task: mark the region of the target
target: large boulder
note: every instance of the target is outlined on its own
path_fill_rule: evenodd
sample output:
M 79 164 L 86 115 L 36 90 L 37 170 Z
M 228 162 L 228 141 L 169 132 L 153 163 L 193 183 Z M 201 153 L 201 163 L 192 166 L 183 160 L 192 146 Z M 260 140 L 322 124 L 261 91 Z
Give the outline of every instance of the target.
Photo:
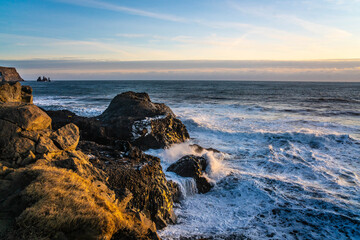
M 33 103 L 32 88 L 29 86 L 23 86 L 18 82 L 0 82 L 0 103 L 14 102 L 23 103 Z
M 150 148 L 156 149 L 165 147 L 175 143 L 181 143 L 188 139 L 189 135 L 185 126 L 180 120 L 176 118 L 174 114 L 169 107 L 164 104 L 156 103 L 152 103 L 147 93 L 126 92 L 116 96 L 111 102 L 109 106 L 100 116 L 90 118 L 78 116 L 76 114 L 66 110 L 52 111 L 46 111 L 53 120 L 53 128 L 56 129 L 70 123 L 76 124 L 80 129 L 81 139 L 89 141 L 94 141 L 101 144 L 113 145 L 116 141 L 121 140 L 130 142 L 141 149 L 146 150 Z
M 0 83 L 1 81 L 5 82 L 22 81 L 24 81 L 20 76 L 15 68 L 11 67 L 1 67 L 0 65 Z
M 214 185 L 204 176 L 207 166 L 207 161 L 204 157 L 192 155 L 186 155 L 178 160 L 178 161 L 170 165 L 167 169 L 167 171 L 174 172 L 178 175 L 182 177 L 190 177 L 195 179 L 197 187 L 199 193 L 205 193 L 211 190 L 211 189 Z
M 116 96 L 111 102 L 108 108 L 98 118 L 106 127 L 106 131 L 108 135 L 117 139 L 129 140 L 135 145 L 142 149 L 157 148 L 162 148 L 171 144 L 183 142 L 190 137 L 185 127 L 180 120 L 176 118 L 174 114 L 169 107 L 164 104 L 151 102 L 150 98 L 147 93 L 126 92 Z
M 51 128 L 51 118 L 43 111 L 35 105 L 29 104 L 0 104 L 0 119 L 12 123 L 16 125 L 23 130 L 33 131 Z

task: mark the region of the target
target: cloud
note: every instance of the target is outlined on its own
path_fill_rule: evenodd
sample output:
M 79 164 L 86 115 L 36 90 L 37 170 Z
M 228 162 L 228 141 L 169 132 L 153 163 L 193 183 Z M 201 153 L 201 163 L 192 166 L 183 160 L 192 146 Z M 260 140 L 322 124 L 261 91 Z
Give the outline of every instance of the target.
M 15 61 L 5 60 L 0 60 L 0 65 L 11 66 L 15 66 L 25 79 L 35 79 L 39 75 L 49 75 L 52 79 L 65 80 L 69 79 L 90 80 L 97 80 L 101 79 L 110 80 L 147 80 L 151 79 L 166 80 L 257 80 L 296 81 L 351 81 L 360 82 L 360 59 L 348 60 L 304 61 L 209 61 L 202 60 L 186 61 L 101 61 L 79 60 L 60 60 L 36 59 L 34 60 L 19 60 Z
M 139 16 L 147 17 L 157 19 L 170 21 L 177 22 L 185 22 L 186 20 L 182 18 L 173 15 L 158 13 L 147 11 L 141 9 L 133 8 L 128 7 L 104 2 L 95 0 L 52 0 L 55 1 L 65 3 L 67 4 L 76 5 L 84 7 L 100 9 L 118 12 L 121 12 Z
M 256 8 L 246 6 L 242 6 L 234 2 L 230 2 L 230 5 L 234 8 L 243 13 L 252 15 L 270 20 L 279 20 L 280 22 L 297 26 L 311 33 L 312 34 L 321 36 L 325 38 L 345 38 L 353 35 L 347 31 L 338 28 L 317 23 L 303 19 L 295 15 L 283 14 L 272 8 L 267 7 L 265 8 L 258 7 Z

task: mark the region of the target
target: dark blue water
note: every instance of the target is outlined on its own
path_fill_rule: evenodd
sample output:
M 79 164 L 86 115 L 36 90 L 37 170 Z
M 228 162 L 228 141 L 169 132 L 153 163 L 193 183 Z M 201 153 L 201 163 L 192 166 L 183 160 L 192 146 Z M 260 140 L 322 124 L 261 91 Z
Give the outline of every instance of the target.
M 179 219 L 177 225 L 170 226 L 158 233 L 165 239 L 176 239 L 182 236 L 197 236 L 223 238 L 231 235 L 244 236 L 250 239 L 360 239 L 360 83 L 302 83 L 280 82 L 182 81 L 79 81 L 63 82 L 59 81 L 48 83 L 26 82 L 34 88 L 34 103 L 47 109 L 68 109 L 84 116 L 94 116 L 100 114 L 107 106 L 116 94 L 126 91 L 148 92 L 153 101 L 167 103 L 186 125 L 192 138 L 190 142 L 219 149 L 224 154 L 215 154 L 204 152 L 210 163 L 207 176 L 216 183 L 216 187 L 207 194 L 193 194 L 197 191 L 189 179 L 183 179 L 167 173 L 167 177 L 179 182 L 187 196 L 183 203 L 175 209 Z M 160 156 L 165 167 L 185 154 L 193 153 L 187 143 L 160 151 L 150 150 L 149 153 Z

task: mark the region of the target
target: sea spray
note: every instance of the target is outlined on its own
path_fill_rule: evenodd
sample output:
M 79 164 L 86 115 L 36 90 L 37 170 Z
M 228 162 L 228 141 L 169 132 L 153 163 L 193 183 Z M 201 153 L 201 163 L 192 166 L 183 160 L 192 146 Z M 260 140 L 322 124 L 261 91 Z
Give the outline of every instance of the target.
M 212 147 L 228 155 L 219 158 L 215 155 L 215 164 L 208 155 L 210 165 L 207 171 L 216 184 L 212 190 L 205 194 L 196 194 L 190 182 L 181 184 L 184 193 L 190 193 L 175 210 L 178 217 L 178 224 L 170 225 L 159 233 L 162 239 L 196 238 L 235 239 L 360 239 L 360 181 L 359 177 L 360 161 L 360 83 L 332 83 L 258 82 L 190 81 L 185 83 L 180 81 L 125 81 L 59 82 L 46 85 L 28 82 L 34 88 L 34 98 L 40 106 L 47 109 L 60 108 L 71 110 L 81 115 L 94 116 L 98 115 L 104 110 L 115 95 L 125 91 L 148 92 L 153 101 L 167 103 L 186 126 L 191 137 L 191 142 L 206 147 Z M 175 150 L 175 146 L 167 150 L 147 151 L 156 154 L 161 158 L 164 171 L 168 179 L 179 177 L 165 171 L 168 166 L 186 154 L 198 154 L 186 143 Z M 181 178 L 179 182 L 189 180 Z

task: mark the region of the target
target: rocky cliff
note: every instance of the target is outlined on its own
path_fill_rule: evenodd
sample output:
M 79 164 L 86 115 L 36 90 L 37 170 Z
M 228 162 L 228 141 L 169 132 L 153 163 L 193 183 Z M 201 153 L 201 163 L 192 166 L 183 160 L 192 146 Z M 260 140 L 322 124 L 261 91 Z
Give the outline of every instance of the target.
M 20 76 L 15 68 L 9 67 L 1 67 L 0 65 L 0 82 L 3 81 L 7 82 L 18 81 L 24 81 Z
M 52 130 L 52 119 L 42 110 L 33 104 L 19 101 L 6 101 L 15 97 L 6 98 L 10 94 L 3 91 L 0 95 L 5 100 L 0 103 L 0 239 L 151 239 L 159 239 L 156 230 L 175 220 L 175 216 L 172 208 L 172 192 L 169 188 L 158 158 L 146 155 L 126 141 L 118 142 L 114 145 L 102 145 L 89 141 L 80 141 L 80 130 L 75 124 L 70 123 Z M 8 85 L 8 91 L 16 92 L 17 85 Z

